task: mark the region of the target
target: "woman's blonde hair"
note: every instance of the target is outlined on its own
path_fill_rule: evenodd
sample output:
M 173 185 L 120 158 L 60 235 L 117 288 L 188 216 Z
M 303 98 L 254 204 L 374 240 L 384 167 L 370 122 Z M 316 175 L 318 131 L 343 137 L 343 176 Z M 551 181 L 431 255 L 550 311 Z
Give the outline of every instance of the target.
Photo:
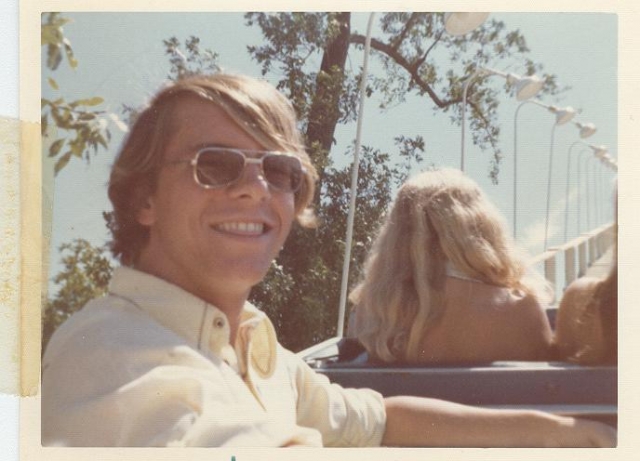
M 175 130 L 174 110 L 177 104 L 190 97 L 197 97 L 208 101 L 224 110 L 244 131 L 269 150 L 287 151 L 296 155 L 300 158 L 305 169 L 305 178 L 302 186 L 295 194 L 295 209 L 298 222 L 304 226 L 311 227 L 316 222 L 313 213 L 309 207 L 314 195 L 317 172 L 305 150 L 302 136 L 297 127 L 295 113 L 289 101 L 271 85 L 264 81 L 240 75 L 219 73 L 211 75 L 200 75 L 189 77 L 173 82 L 159 91 L 137 118 L 120 151 L 111 172 L 108 191 L 114 210 L 114 217 L 109 227 L 113 235 L 111 246 L 113 254 L 125 265 L 134 263 L 148 238 L 148 229 L 137 222 L 137 213 L 150 193 L 154 192 L 159 171 L 164 159 L 164 150 Z
M 372 356 L 385 361 L 417 361 L 423 339 L 428 329 L 441 315 L 445 309 L 444 288 L 447 261 L 467 276 L 489 284 L 520 291 L 539 299 L 546 296 L 549 286 L 539 274 L 528 271 L 524 256 L 516 247 L 507 230 L 506 222 L 498 210 L 487 198 L 478 185 L 458 170 L 445 168 L 424 172 L 408 180 L 400 189 L 396 199 L 382 226 L 366 261 L 362 280 L 350 295 L 360 318 L 366 318 L 364 329 L 358 332 L 358 337 Z

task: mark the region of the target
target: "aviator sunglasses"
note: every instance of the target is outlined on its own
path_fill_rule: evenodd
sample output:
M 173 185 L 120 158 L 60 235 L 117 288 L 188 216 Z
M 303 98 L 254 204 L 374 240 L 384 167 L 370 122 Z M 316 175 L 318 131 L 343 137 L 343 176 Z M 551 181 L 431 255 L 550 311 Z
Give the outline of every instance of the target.
M 221 188 L 233 184 L 240 179 L 247 164 L 259 164 L 262 170 L 264 178 L 271 187 L 283 192 L 296 192 L 302 184 L 305 170 L 299 158 L 291 154 L 283 152 L 263 151 L 221 147 L 206 147 L 199 150 L 192 159 L 172 161 L 168 164 L 189 163 L 193 168 L 193 175 L 197 184 L 206 189 Z M 249 157 L 245 154 L 260 155 L 259 157 Z

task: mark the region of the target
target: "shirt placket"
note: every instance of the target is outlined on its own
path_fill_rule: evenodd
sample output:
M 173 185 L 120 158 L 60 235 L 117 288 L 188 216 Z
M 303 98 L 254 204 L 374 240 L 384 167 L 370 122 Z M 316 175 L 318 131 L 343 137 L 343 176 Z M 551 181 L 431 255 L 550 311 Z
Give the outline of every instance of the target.
M 234 349 L 229 345 L 230 329 L 228 321 L 222 312 L 209 306 L 206 306 L 202 324 L 202 329 L 199 346 L 201 350 L 206 350 L 220 358 L 239 374 L 240 374 L 238 361 Z
M 221 359 L 237 373 L 261 407 L 265 408 L 255 379 L 250 372 L 250 361 L 251 339 L 256 322 L 250 321 L 240 324 L 236 349 L 229 344 L 230 330 L 228 321 L 223 313 L 207 305 L 203 321 L 200 347 L 210 352 Z

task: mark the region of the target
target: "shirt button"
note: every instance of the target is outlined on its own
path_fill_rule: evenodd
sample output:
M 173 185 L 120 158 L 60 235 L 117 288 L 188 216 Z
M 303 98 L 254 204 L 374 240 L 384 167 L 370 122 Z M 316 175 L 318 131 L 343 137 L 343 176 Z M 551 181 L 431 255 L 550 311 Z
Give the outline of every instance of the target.
M 214 319 L 213 323 L 215 328 L 222 328 L 225 326 L 225 322 L 223 318 L 219 317 L 218 317 Z

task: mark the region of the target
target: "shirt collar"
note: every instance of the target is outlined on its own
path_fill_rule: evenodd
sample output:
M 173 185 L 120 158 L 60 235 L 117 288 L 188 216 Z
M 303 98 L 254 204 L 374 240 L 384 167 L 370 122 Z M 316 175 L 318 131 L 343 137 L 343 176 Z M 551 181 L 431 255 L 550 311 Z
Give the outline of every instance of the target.
M 229 346 L 230 331 L 228 319 L 221 310 L 175 285 L 152 275 L 127 267 L 119 267 L 114 272 L 110 284 L 109 293 L 127 300 L 142 310 L 157 322 L 185 339 L 195 348 L 232 361 L 229 356 Z M 237 356 L 239 372 L 245 373 L 249 364 L 259 375 L 268 376 L 274 371 L 277 341 L 274 328 L 267 316 L 247 301 L 243 307 L 236 343 L 233 348 Z

